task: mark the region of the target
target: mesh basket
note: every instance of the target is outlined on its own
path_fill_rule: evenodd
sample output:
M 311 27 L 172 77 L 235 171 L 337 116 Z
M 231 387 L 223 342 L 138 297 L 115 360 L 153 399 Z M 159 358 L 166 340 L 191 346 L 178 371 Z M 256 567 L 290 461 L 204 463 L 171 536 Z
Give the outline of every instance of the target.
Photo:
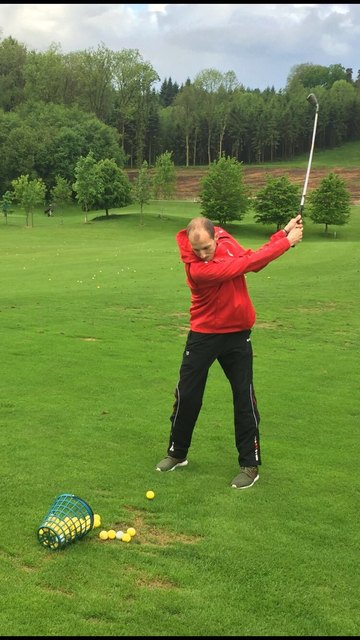
M 92 509 L 83 499 L 71 494 L 62 494 L 57 497 L 38 528 L 37 532 L 38 540 L 43 546 L 51 549 L 58 550 L 62 548 L 87 534 L 93 528 L 94 516 Z

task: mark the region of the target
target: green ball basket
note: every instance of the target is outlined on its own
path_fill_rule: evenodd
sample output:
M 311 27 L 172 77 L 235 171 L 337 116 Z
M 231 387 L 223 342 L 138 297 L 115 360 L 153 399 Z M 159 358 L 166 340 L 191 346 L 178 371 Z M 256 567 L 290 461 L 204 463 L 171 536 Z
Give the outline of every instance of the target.
M 84 500 L 72 494 L 61 494 L 56 498 L 48 512 L 39 526 L 37 532 L 39 542 L 45 547 L 54 550 L 59 550 L 83 537 L 93 528 L 94 516 L 92 509 Z

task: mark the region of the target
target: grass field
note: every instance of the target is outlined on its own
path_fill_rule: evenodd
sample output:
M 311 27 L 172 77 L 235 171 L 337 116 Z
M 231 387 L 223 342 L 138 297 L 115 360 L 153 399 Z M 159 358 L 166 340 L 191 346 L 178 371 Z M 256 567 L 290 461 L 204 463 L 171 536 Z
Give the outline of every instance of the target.
M 263 463 L 258 484 L 247 491 L 236 491 L 228 486 L 238 469 L 234 441 L 230 389 L 217 363 L 211 369 L 202 410 L 194 435 L 188 467 L 165 475 L 155 471 L 156 462 L 166 453 L 174 388 L 188 326 L 189 295 L 174 236 L 199 210 L 197 204 L 168 202 L 146 206 L 142 223 L 134 205 L 105 221 L 93 212 L 87 225 L 78 210 L 57 211 L 53 219 L 35 213 L 33 229 L 24 227 L 24 218 L 9 216 L 7 225 L 0 219 L 1 429 L 0 433 L 2 504 L 0 545 L 2 605 L 0 611 L 1 635 L 14 636 L 359 636 L 358 510 L 359 506 L 357 429 L 359 416 L 359 283 L 360 207 L 353 207 L 350 224 L 325 232 L 307 221 L 303 243 L 257 274 L 248 274 L 248 286 L 258 314 L 253 332 L 254 380 L 260 409 Z M 98 528 L 60 552 L 43 548 L 37 540 L 36 530 L 57 495 L 70 492 L 84 498 L 101 517 L 104 528 L 136 527 L 137 533 L 131 543 L 98 540 Z M 275 229 L 257 226 L 250 216 L 228 228 L 245 247 L 258 248 Z M 144 497 L 148 488 L 156 492 L 154 501 Z
M 337 167 L 341 167 L 345 169 L 358 169 L 359 165 L 360 151 L 360 141 L 354 141 L 333 149 L 319 150 L 315 143 L 314 154 L 312 158 L 311 169 L 320 168 L 326 168 L 330 171 Z M 307 168 L 309 157 L 309 153 L 305 153 L 297 156 L 291 161 L 281 161 L 274 163 L 268 163 L 260 166 L 275 167 L 273 166 L 298 167 Z

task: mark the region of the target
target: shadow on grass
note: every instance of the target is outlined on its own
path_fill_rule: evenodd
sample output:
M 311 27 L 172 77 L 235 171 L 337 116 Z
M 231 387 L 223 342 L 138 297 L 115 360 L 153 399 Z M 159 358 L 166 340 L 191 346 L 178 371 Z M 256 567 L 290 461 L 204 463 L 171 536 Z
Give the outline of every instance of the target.
M 135 213 L 123 213 L 119 214 L 113 214 L 97 216 L 91 219 L 90 222 L 97 222 L 118 221 L 124 218 L 134 218 L 139 216 L 139 214 Z
M 146 226 L 147 223 L 156 221 L 165 222 L 173 222 L 178 225 L 178 229 L 185 226 L 189 220 L 181 221 L 181 218 L 174 218 L 171 213 L 167 215 L 161 214 L 157 211 L 146 212 L 146 215 L 141 216 L 140 212 L 126 212 L 118 214 L 113 214 L 96 216 L 88 220 L 88 223 L 99 222 L 101 223 L 118 222 L 125 219 L 128 221 L 133 220 L 138 222 L 140 226 Z

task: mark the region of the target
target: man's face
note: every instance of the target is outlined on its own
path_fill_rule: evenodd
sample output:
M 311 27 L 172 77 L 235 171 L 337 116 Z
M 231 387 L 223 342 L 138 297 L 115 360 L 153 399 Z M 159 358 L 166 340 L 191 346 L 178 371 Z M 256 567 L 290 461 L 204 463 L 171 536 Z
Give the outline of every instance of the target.
M 210 237 L 207 231 L 203 229 L 192 231 L 189 236 L 189 241 L 191 245 L 193 251 L 197 257 L 204 261 L 211 261 L 213 258 L 216 250 L 217 242 L 217 237 L 213 238 Z

